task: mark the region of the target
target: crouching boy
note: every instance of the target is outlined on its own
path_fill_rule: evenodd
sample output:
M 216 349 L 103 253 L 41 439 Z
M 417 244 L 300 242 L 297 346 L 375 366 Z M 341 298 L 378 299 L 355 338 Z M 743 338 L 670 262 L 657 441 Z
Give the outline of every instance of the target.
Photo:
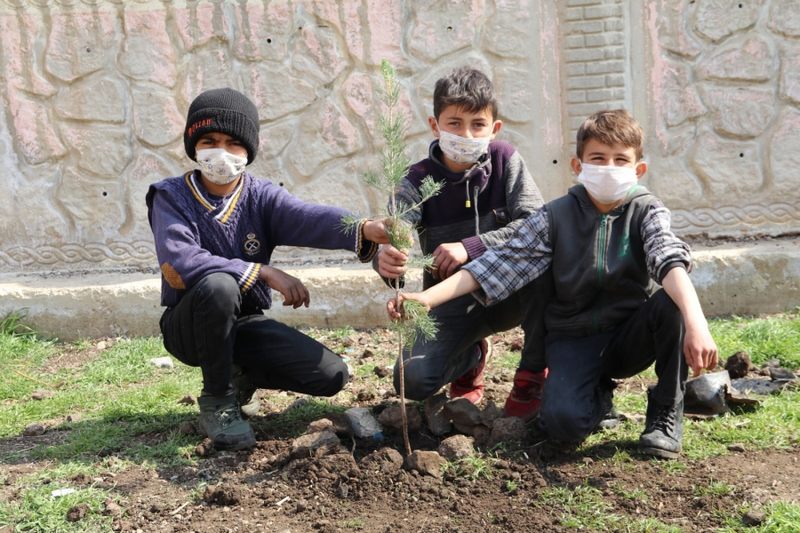
M 166 307 L 160 322 L 165 348 L 183 363 L 202 368 L 203 388 L 199 400 L 201 428 L 220 449 L 243 449 L 256 445 L 252 426 L 241 416 L 240 407 L 249 404 L 257 388 L 290 390 L 313 395 L 328 396 L 336 394 L 348 380 L 348 369 L 341 358 L 310 337 L 262 314 L 271 306 L 271 288 L 283 294 L 284 304 L 296 307 L 309 304 L 309 292 L 300 280 L 268 264 L 274 248 L 281 245 L 354 250 L 363 262 L 371 261 L 379 243 L 388 242 L 383 222 L 363 220 L 351 235 L 340 230 L 344 209 L 305 203 L 273 183 L 251 176 L 244 168 L 255 159 L 259 145 L 259 120 L 256 106 L 241 93 L 229 88 L 205 91 L 190 104 L 184 135 L 185 152 L 200 168 L 150 185 L 146 201 L 162 277 L 161 304 Z
M 643 452 L 665 458 L 675 458 L 681 453 L 683 397 L 689 367 L 696 375 L 717 365 L 717 350 L 688 273 L 691 263 L 690 248 L 670 231 L 670 213 L 661 202 L 638 182 L 648 169 L 643 157 L 643 133 L 637 122 L 624 110 L 601 111 L 587 118 L 577 132 L 577 157 L 570 162 L 580 182 L 564 196 L 546 204 L 543 209 L 531 215 L 508 242 L 492 248 L 445 281 L 421 293 L 404 294 L 386 305 L 391 318 L 401 318 L 402 299 L 414 299 L 432 308 L 471 291 L 487 306 L 500 302 L 551 268 L 556 292 L 546 310 L 546 359 L 549 372 L 536 425 L 550 440 L 580 442 L 595 429 L 612 406 L 613 380 L 638 374 L 654 363 L 658 381 L 649 389 L 645 428 L 638 441 Z

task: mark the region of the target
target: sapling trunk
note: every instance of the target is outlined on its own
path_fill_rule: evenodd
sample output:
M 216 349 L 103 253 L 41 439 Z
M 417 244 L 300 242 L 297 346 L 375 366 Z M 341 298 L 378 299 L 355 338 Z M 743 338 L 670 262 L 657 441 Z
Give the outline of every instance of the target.
M 381 97 L 385 108 L 379 119 L 380 130 L 384 141 L 382 152 L 382 173 L 368 173 L 363 177 L 366 183 L 379 189 L 389 195 L 387 230 L 390 244 L 399 250 L 409 253 L 413 245 L 413 229 L 409 223 L 404 220 L 404 216 L 418 209 L 427 200 L 439 193 L 443 184 L 434 181 L 429 175 L 423 180 L 419 190 L 420 198 L 412 205 L 407 205 L 398 201 L 397 192 L 407 173 L 410 161 L 405 155 L 404 136 L 406 132 L 405 119 L 397 111 L 399 96 L 399 87 L 396 81 L 394 68 L 385 60 L 380 64 L 384 85 Z M 405 346 L 412 347 L 419 336 L 429 339 L 434 337 L 437 331 L 435 322 L 428 314 L 426 309 L 419 302 L 407 301 L 404 305 L 404 320 L 393 323 L 392 328 L 396 331 L 398 343 L 398 353 L 399 389 L 403 438 L 406 454 L 412 453 L 408 432 L 408 423 L 405 398 L 405 360 L 403 356 Z M 343 220 L 344 227 L 353 228 L 357 226 L 358 220 L 354 218 L 347 218 Z M 432 264 L 432 257 L 423 258 L 414 262 L 426 268 Z M 401 292 L 399 283 L 395 283 L 395 300 L 399 300 Z

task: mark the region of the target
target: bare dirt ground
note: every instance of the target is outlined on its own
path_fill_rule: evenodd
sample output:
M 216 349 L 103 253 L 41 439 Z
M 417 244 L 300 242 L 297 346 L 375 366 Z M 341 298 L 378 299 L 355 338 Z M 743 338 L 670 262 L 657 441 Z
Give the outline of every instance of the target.
M 253 421 L 259 443 L 255 449 L 244 452 L 224 452 L 197 448 L 192 465 L 157 469 L 131 467 L 97 478 L 72 480 L 76 486 L 95 486 L 122 495 L 122 507 L 115 510 L 114 530 L 151 532 L 350 531 L 379 532 L 570 531 L 565 503 L 542 497 L 554 488 L 589 487 L 607 504 L 596 508 L 597 513 L 618 515 L 623 520 L 611 530 L 626 530 L 626 522 L 650 518 L 684 531 L 710 531 L 724 525 L 723 516 L 741 516 L 741 505 L 800 500 L 800 464 L 798 450 L 735 451 L 702 461 L 682 460 L 680 469 L 672 462 L 652 460 L 639 454 L 634 441 L 606 439 L 597 445 L 568 451 L 543 447 L 530 438 L 491 449 L 478 446 L 488 473 L 446 470 L 441 479 L 403 468 L 399 459 L 404 449 L 400 433 L 389 431 L 381 443 L 340 434 L 340 445 L 302 455 L 292 449 L 297 433 L 277 431 L 269 423 L 281 414 L 270 410 L 270 391 L 260 392 L 265 405 Z M 393 352 L 393 341 L 387 332 L 354 332 L 345 337 L 321 339 L 332 348 L 347 353 L 356 375 L 361 365 L 374 365 L 377 351 Z M 371 371 L 353 381 L 347 389 L 353 400 L 347 406 L 365 406 L 377 412 L 396 401 L 389 379 Z M 502 406 L 511 384 L 512 369 L 495 368 L 487 387 L 487 400 Z M 24 460 L 6 466 L 6 488 L 0 487 L 0 498 L 14 497 L 7 489 L 15 477 L 37 470 L 38 464 Z M 436 450 L 442 439 L 423 429 L 411 434 L 414 450 Z M 518 349 L 519 332 L 514 331 L 493 337 L 497 351 Z M 18 451 L 38 444 L 37 438 L 5 439 L 4 447 Z M 730 488 L 722 492 L 697 490 L 714 484 Z M 58 432 L 50 432 L 38 438 L 59 441 Z M 160 435 L 142 436 L 156 445 Z M 630 460 L 618 460 L 620 451 L 629 453 Z M 71 353 L 64 364 L 77 364 Z

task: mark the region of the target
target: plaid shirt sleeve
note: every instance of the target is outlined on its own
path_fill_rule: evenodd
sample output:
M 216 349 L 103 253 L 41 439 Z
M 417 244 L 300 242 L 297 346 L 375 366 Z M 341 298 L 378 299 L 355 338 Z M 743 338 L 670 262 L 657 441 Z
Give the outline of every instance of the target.
M 527 217 L 508 241 L 491 247 L 480 257 L 461 267 L 470 272 L 482 288 L 473 294 L 482 304 L 488 306 L 500 302 L 538 277 L 549 267 L 552 261 L 552 249 L 550 241 L 549 221 L 546 206 Z
M 669 271 L 676 266 L 691 271 L 692 260 L 689 246 L 675 235 L 671 230 L 671 212 L 658 200 L 643 219 L 641 231 L 648 272 L 651 278 L 660 283 Z

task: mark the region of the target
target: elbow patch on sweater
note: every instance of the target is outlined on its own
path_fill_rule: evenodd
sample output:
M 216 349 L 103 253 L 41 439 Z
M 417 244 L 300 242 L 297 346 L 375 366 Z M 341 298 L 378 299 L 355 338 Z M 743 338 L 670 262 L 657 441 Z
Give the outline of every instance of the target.
M 161 265 L 160 269 L 163 276 L 166 281 L 172 289 L 182 290 L 186 288 L 185 284 L 180 275 L 174 268 L 171 264 L 165 263 Z

